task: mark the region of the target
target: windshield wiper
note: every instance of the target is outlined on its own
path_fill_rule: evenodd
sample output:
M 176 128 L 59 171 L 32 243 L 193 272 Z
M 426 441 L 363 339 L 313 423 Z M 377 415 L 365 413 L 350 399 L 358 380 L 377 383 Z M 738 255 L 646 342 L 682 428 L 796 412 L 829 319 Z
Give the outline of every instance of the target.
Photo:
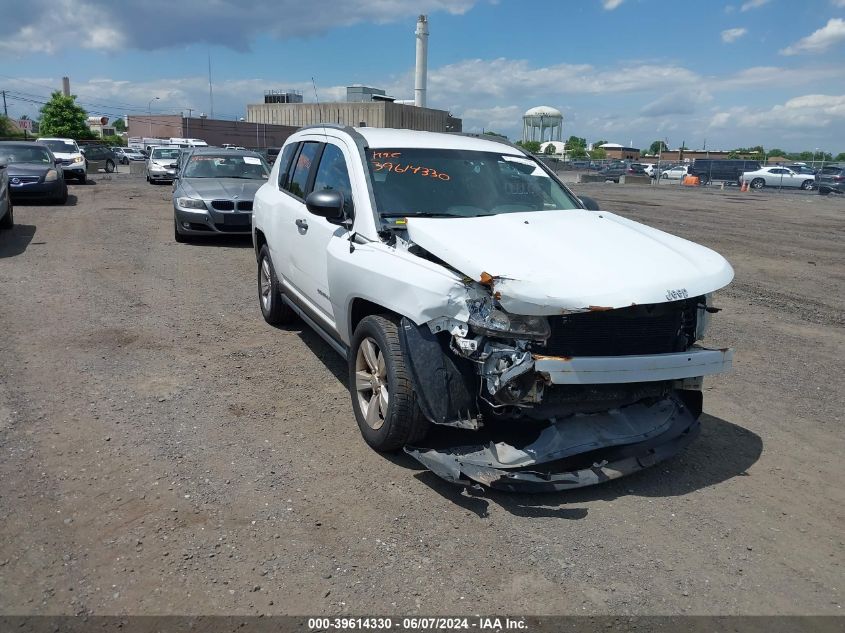
M 381 217 L 385 218 L 408 217 L 431 217 L 442 218 L 446 217 L 450 218 L 463 217 L 468 217 L 449 213 L 437 212 L 412 212 L 410 213 L 382 213 Z

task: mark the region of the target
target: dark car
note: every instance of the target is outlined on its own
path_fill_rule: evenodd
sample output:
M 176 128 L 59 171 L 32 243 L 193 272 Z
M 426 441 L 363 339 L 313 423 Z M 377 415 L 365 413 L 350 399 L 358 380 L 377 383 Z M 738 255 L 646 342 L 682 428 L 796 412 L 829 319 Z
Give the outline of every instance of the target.
M 89 145 L 81 147 L 80 151 L 83 153 L 89 170 L 96 171 L 103 168 L 106 173 L 114 172 L 117 159 L 114 153 L 110 148 L 100 145 Z
M 12 201 L 27 199 L 46 199 L 56 204 L 64 204 L 69 196 L 60 160 L 55 158 L 51 150 L 43 143 L 13 142 L 0 142 L 0 162 L 5 164 Z
M 761 163 L 756 160 L 734 159 L 696 159 L 689 171 L 690 175 L 697 176 L 700 180 L 701 184 L 705 184 L 711 181 L 722 181 L 733 182 L 739 186 L 742 173 L 747 172 L 756 171 L 761 168 Z
M 797 174 L 814 176 L 817 175 L 819 170 L 811 168 L 806 165 L 800 164 L 792 164 L 784 166 Z
M 841 164 L 835 164 L 824 166 L 817 176 L 816 180 L 816 184 L 819 194 L 823 195 L 827 195 L 831 193 L 845 193 L 845 165 Z
M 610 180 L 616 183 L 619 183 L 620 177 L 629 174 L 634 175 L 636 173 L 630 164 L 621 161 L 612 163 L 597 172 L 598 176 L 604 177 L 605 181 Z M 640 175 L 645 175 L 645 171 L 641 171 Z

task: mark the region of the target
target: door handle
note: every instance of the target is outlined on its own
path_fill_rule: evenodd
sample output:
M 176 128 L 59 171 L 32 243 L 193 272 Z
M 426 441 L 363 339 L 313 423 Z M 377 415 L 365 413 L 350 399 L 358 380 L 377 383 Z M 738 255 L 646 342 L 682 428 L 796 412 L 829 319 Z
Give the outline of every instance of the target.
M 298 228 L 304 232 L 308 231 L 308 225 L 307 220 L 303 219 L 296 219 L 295 223 Z

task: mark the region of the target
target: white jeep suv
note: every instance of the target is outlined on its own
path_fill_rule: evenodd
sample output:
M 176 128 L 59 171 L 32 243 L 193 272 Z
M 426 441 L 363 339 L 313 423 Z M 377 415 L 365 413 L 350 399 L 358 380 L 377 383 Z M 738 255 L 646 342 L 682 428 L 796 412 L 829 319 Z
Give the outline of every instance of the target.
M 541 163 L 508 143 L 470 136 L 389 129 L 320 126 L 300 129 L 287 140 L 268 180 L 255 195 L 253 223 L 260 308 L 267 323 L 284 324 L 298 315 L 347 360 L 352 407 L 364 439 L 377 451 L 403 449 L 447 481 L 515 490 L 559 490 L 597 483 L 638 470 L 677 453 L 697 435 L 703 377 L 730 369 L 732 350 L 699 347 L 711 314 L 710 294 L 730 282 L 734 273 L 728 262 L 712 250 L 608 212 L 588 208 Z M 457 446 L 426 445 L 426 437 L 438 424 L 459 428 Z

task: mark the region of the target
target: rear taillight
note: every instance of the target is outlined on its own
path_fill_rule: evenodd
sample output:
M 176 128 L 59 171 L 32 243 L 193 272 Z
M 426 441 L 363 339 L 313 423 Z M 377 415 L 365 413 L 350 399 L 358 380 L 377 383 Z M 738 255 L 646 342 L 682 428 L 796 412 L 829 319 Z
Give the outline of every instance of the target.
M 833 177 L 833 180 L 838 182 L 845 181 L 845 176 L 841 175 L 839 175 Z

